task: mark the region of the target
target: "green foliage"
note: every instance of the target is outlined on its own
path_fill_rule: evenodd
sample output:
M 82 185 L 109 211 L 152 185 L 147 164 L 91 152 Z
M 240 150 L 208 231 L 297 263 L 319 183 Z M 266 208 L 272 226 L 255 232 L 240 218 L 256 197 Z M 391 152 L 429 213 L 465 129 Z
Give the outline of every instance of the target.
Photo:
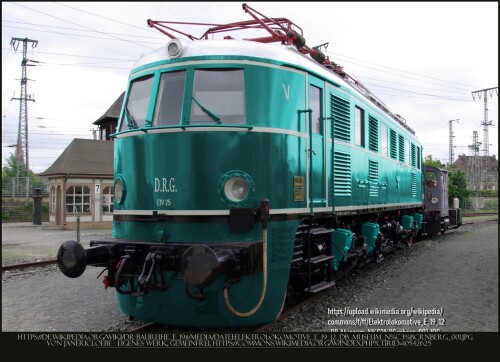
M 461 205 L 465 205 L 465 200 L 470 196 L 470 192 L 467 187 L 467 181 L 464 173 L 460 170 L 454 170 L 449 173 L 449 184 L 448 188 L 450 205 L 453 205 L 453 198 L 458 198 Z
M 6 210 L 2 208 L 2 222 L 6 222 L 10 221 L 11 213 L 9 210 Z
M 2 194 L 10 194 L 13 186 L 12 183 L 12 178 L 17 176 L 17 157 L 12 153 L 5 159 L 8 164 L 2 167 Z M 40 187 L 43 189 L 45 185 L 30 169 L 27 175 L 26 171 L 26 167 L 23 163 L 19 168 L 19 176 L 25 178 L 28 174 L 29 180 L 30 190 L 36 187 Z
M 424 158 L 424 164 L 427 166 L 431 166 L 443 169 L 444 167 L 445 169 L 445 165 L 444 165 L 438 160 L 434 160 L 432 159 L 432 155 L 429 155 Z

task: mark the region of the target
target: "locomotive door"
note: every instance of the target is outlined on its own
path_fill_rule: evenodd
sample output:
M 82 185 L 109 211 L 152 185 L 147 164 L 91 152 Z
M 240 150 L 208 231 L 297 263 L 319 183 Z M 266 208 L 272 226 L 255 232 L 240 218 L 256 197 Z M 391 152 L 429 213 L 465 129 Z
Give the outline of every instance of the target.
M 308 87 L 309 93 L 309 109 L 311 110 L 308 129 L 309 142 L 308 147 L 308 159 L 310 167 L 309 173 L 310 191 L 310 208 L 326 207 L 326 180 L 325 147 L 325 120 L 324 116 L 325 112 L 324 91 L 324 81 L 309 75 Z

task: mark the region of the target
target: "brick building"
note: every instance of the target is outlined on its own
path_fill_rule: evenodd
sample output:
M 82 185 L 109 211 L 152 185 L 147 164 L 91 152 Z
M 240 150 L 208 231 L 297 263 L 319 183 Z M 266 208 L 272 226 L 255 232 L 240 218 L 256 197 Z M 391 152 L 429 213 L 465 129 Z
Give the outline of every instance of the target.
M 93 124 L 99 126 L 99 139 L 74 139 L 53 164 L 39 175 L 48 179 L 49 197 L 49 221 L 62 228 L 75 229 L 78 217 L 82 228 L 111 227 L 113 216 L 114 172 L 113 168 L 114 150 L 114 144 L 110 136 L 116 129 L 125 93 L 124 91 L 108 110 L 97 120 Z
M 468 186 L 470 190 L 498 190 L 498 161 L 495 155 L 489 156 L 479 156 L 475 157 L 473 156 L 459 155 L 457 160 L 452 165 L 457 169 L 463 171 L 466 177 Z M 484 172 L 486 168 L 488 172 Z

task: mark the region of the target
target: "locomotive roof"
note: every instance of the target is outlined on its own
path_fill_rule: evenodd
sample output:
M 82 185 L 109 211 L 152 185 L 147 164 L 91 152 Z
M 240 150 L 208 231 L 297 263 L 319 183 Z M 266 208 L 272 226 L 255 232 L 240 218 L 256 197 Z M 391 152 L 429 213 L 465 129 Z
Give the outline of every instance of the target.
M 385 105 L 376 97 L 364 88 L 357 87 L 344 79 L 338 74 L 319 64 L 309 56 L 301 53 L 292 45 L 283 45 L 275 43 L 263 43 L 245 40 L 226 39 L 222 40 L 200 40 L 174 39 L 182 44 L 182 50 L 180 54 L 181 58 L 199 57 L 212 55 L 227 56 L 240 56 L 267 59 L 280 63 L 310 70 L 318 75 L 327 79 L 333 79 L 337 83 L 358 93 L 372 102 L 409 132 L 415 136 L 415 132 L 407 125 L 405 120 L 389 111 Z M 168 54 L 166 45 L 164 47 L 151 51 L 140 58 L 134 65 L 131 75 L 132 76 L 137 72 L 147 67 L 148 64 L 169 60 L 179 59 L 179 56 L 172 57 Z

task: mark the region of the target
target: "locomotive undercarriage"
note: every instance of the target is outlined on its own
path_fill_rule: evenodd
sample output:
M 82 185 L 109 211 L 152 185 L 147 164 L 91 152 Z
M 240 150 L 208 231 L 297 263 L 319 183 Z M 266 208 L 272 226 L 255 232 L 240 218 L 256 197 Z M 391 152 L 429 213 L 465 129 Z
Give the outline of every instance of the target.
M 392 253 L 398 248 L 409 245 L 422 236 L 422 232 L 413 225 L 412 230 L 405 230 L 399 221 L 402 210 L 391 213 L 381 214 L 375 216 L 361 215 L 346 217 L 337 217 L 332 214 L 327 215 L 313 216 L 303 220 L 296 232 L 295 241 L 291 265 L 289 283 L 289 292 L 290 296 L 303 293 L 315 293 L 334 285 L 336 280 L 343 278 L 357 269 L 362 268 L 368 264 L 382 261 L 385 255 Z M 338 228 L 352 231 L 352 238 L 349 249 L 345 252 L 340 250 L 344 260 L 337 261 L 338 268 L 334 268 L 335 259 L 332 250 L 339 247 L 332 240 L 332 233 Z M 378 223 L 380 230 L 370 252 L 367 241 L 361 230 L 361 225 L 365 222 Z

